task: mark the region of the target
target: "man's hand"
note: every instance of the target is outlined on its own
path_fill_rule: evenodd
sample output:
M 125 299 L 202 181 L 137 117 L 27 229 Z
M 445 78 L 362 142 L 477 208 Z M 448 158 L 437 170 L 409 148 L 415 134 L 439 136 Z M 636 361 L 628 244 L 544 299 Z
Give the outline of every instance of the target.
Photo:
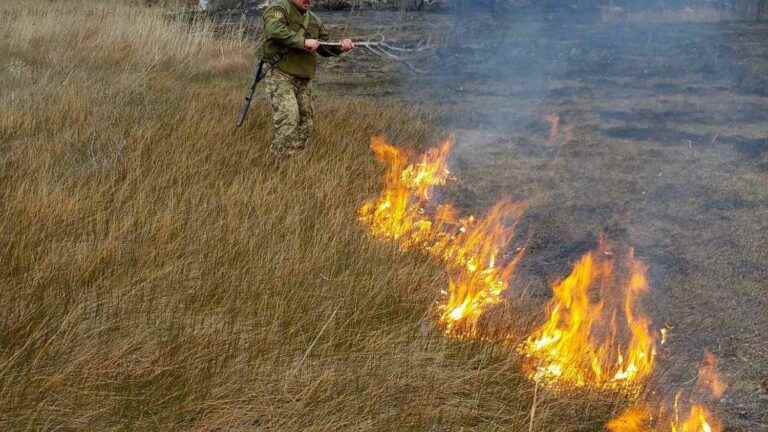
M 310 52 L 314 52 L 320 47 L 320 43 L 318 40 L 314 39 L 305 39 L 304 44 L 305 49 Z
M 341 51 L 343 52 L 347 52 L 351 50 L 355 47 L 354 43 L 349 39 L 343 39 L 341 42 Z

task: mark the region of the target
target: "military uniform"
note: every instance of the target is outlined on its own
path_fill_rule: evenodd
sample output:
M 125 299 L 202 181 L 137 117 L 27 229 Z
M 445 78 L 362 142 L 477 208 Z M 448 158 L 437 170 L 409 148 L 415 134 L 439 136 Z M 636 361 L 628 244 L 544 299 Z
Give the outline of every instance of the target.
M 263 13 L 264 27 L 261 50 L 262 60 L 274 65 L 265 79 L 266 89 L 272 110 L 273 124 L 272 152 L 278 155 L 292 154 L 302 150 L 309 144 L 313 130 L 313 113 L 310 83 L 316 73 L 318 54 L 327 57 L 341 54 L 340 48 L 320 47 L 315 54 L 304 49 L 304 39 L 328 40 L 329 36 L 318 17 L 309 11 L 303 12 L 289 0 L 275 0 Z

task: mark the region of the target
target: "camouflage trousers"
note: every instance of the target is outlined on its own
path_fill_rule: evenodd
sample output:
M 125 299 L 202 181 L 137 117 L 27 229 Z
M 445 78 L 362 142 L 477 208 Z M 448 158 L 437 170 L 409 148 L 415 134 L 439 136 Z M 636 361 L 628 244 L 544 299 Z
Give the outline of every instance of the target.
M 296 78 L 276 69 L 272 69 L 265 79 L 266 90 L 272 110 L 272 135 L 271 151 L 275 154 L 280 156 L 293 154 L 305 149 L 308 145 L 313 133 L 313 111 L 311 99 L 311 91 L 310 80 L 306 79 Z

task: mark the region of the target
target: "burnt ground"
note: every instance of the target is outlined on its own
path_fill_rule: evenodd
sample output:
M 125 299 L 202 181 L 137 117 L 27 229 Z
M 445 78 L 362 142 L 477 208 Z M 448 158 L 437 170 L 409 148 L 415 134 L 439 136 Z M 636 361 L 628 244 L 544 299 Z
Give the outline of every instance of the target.
M 690 387 L 705 349 L 716 354 L 730 388 L 719 409 L 730 431 L 768 431 L 768 390 L 760 385 L 768 376 L 768 68 L 768 24 L 746 23 L 606 24 L 589 17 L 541 15 L 514 16 L 413 14 L 404 16 L 394 12 L 324 14 L 334 33 L 364 37 L 381 31 L 405 46 L 429 34 L 439 47 L 414 63 L 427 72 L 421 76 L 361 51 L 339 60 L 326 61 L 318 86 L 319 94 L 342 93 L 404 102 L 435 111 L 440 124 L 458 136 L 453 169 L 460 181 L 450 193 L 466 211 L 481 213 L 501 196 L 527 201 L 531 207 L 522 228 L 532 236 L 521 276 L 533 281 L 533 295 L 545 302 L 550 295 L 548 284 L 563 276 L 580 254 L 594 246 L 599 232 L 612 241 L 636 248 L 636 254 L 649 265 L 653 291 L 644 302 L 657 327 L 671 326 L 671 336 L 660 352 L 660 387 Z M 550 140 L 548 115 L 558 115 L 561 132 Z

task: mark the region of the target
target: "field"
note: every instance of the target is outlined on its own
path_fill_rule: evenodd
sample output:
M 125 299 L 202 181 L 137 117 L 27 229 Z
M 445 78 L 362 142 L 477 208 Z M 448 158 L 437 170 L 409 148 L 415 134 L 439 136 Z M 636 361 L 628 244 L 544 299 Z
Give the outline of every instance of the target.
M 382 132 L 401 143 L 431 142 L 439 133 L 419 113 L 365 99 L 332 98 L 320 102 L 316 149 L 309 156 L 275 167 L 266 155 L 267 114 L 258 103 L 246 128 L 236 132 L 232 127 L 252 59 L 251 49 L 236 33 L 215 39 L 205 21 L 189 27 L 166 22 L 160 12 L 86 1 L 55 6 L 45 2 L 2 7 L 2 143 L 2 303 L 0 337 L 0 430 L 299 430 L 375 430 L 477 427 L 488 430 L 523 425 L 533 390 L 506 354 L 491 347 L 451 342 L 437 335 L 423 335 L 418 324 L 444 280 L 437 267 L 424 257 L 402 255 L 392 246 L 368 240 L 354 218 L 357 205 L 378 188 L 380 169 L 368 152 L 370 136 Z M 540 421 L 556 418 L 564 431 L 594 429 L 607 415 L 611 402 L 576 402 L 554 399 L 540 401 Z
M 317 138 L 312 153 L 278 164 L 268 156 L 268 111 L 260 100 L 242 130 L 232 127 L 253 62 L 253 46 L 237 25 L 225 31 L 204 19 L 176 22 L 158 8 L 131 8 L 118 1 L 75 0 L 55 3 L 36 0 L 0 5 L 0 257 L 0 430 L 139 430 L 390 431 L 529 430 L 531 409 L 536 391 L 535 431 L 597 431 L 627 403 L 613 394 L 538 391 L 521 371 L 518 357 L 499 345 L 448 339 L 428 324 L 430 309 L 447 280 L 437 263 L 417 253 L 401 253 L 395 245 L 370 239 L 354 217 L 361 202 L 379 191 L 382 169 L 367 148 L 373 135 L 384 134 L 397 144 L 422 149 L 455 130 L 458 138 L 454 171 L 459 180 L 449 192 L 466 211 L 483 212 L 502 191 L 530 202 L 526 225 L 533 236 L 521 277 L 532 287 L 534 303 L 547 300 L 547 284 L 563 275 L 579 253 L 592 246 L 599 231 L 636 247 L 652 268 L 655 318 L 675 326 L 668 357 L 680 363 L 665 365 L 672 384 L 690 379 L 704 347 L 717 353 L 733 391 L 721 408 L 731 431 L 765 431 L 766 399 L 758 383 L 766 377 L 765 251 L 768 214 L 764 144 L 764 95 L 752 93 L 702 108 L 683 131 L 683 144 L 643 138 L 640 120 L 655 128 L 654 110 L 621 109 L 559 81 L 540 88 L 569 96 L 572 106 L 555 97 L 535 106 L 511 89 L 504 99 L 522 107 L 519 121 L 482 115 L 478 122 L 461 124 L 479 106 L 500 107 L 483 98 L 484 81 L 450 82 L 458 76 L 385 80 L 352 58 L 327 63 L 318 86 Z M 558 151 L 547 142 L 548 114 L 559 114 L 574 136 Z M 745 115 L 728 117 L 730 128 L 704 129 L 692 123 L 711 112 L 730 112 L 748 102 Z M 596 138 L 603 130 L 579 108 L 588 105 L 617 123 L 607 124 L 610 139 Z M 359 18 L 327 16 L 342 23 L 333 32 L 355 29 Z M 680 104 L 709 99 L 712 93 L 695 94 Z

